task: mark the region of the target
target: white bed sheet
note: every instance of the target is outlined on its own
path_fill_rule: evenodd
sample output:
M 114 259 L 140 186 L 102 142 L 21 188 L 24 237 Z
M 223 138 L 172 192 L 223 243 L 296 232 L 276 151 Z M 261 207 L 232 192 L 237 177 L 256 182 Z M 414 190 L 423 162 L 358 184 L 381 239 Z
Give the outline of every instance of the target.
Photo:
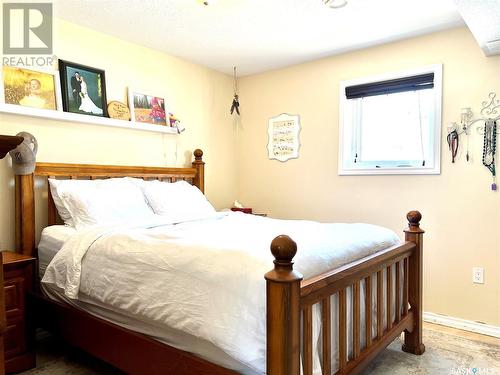
M 55 258 L 44 278 L 43 289 L 51 298 L 62 300 L 130 329 L 147 334 L 170 345 L 192 352 L 210 361 L 246 374 L 263 373 L 265 368 L 265 283 L 262 275 L 272 267 L 272 257 L 269 250 L 270 240 L 280 233 L 290 234 L 298 243 L 299 251 L 296 257 L 296 268 L 307 278 L 398 243 L 398 237 L 388 229 L 362 224 L 322 224 L 305 221 L 283 221 L 231 212 L 223 218 L 172 225 L 139 225 L 92 231 L 74 236 Z M 313 325 L 315 338 L 320 336 L 320 319 L 319 310 L 316 305 Z M 332 325 L 336 325 L 336 297 L 332 298 Z M 314 356 L 314 374 L 321 372 L 319 355 Z M 337 363 L 337 345 L 333 342 L 332 364 Z M 181 332 L 184 340 L 173 339 L 170 332 Z M 348 321 L 352 314 L 352 306 L 348 302 Z M 365 313 L 362 308 L 362 333 Z M 364 284 L 360 291 L 364 299 Z M 199 343 L 208 343 L 209 349 Z M 348 334 L 350 347 L 352 334 Z M 319 350 L 319 341 L 314 347 Z
M 76 233 L 76 229 L 66 225 L 53 225 L 43 229 L 38 247 L 39 275 L 42 278 L 48 265 L 64 244 L 72 235 Z

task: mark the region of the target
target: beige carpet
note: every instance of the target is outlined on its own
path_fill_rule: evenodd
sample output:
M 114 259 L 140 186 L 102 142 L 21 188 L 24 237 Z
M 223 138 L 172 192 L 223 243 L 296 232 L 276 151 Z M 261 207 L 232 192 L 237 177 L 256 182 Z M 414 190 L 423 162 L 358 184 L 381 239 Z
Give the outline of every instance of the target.
M 424 332 L 424 342 L 426 346 L 426 352 L 421 357 L 402 352 L 400 339 L 396 340 L 370 364 L 363 374 L 389 375 L 421 375 L 425 374 L 434 375 L 500 375 L 500 339 L 488 338 L 457 331 L 436 329 L 428 327 Z M 40 341 L 37 358 L 38 368 L 22 373 L 26 375 L 88 375 L 93 374 L 116 375 L 122 375 L 123 373 L 77 350 L 68 348 L 53 338 L 49 337 Z

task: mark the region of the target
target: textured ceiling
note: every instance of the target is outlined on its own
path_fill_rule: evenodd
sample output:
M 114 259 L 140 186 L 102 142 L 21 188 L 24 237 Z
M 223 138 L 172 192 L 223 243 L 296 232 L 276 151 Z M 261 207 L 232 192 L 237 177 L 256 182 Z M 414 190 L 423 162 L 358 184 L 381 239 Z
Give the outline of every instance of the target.
M 500 0 L 456 0 L 457 6 L 463 18 L 486 55 L 500 54 Z M 493 45 L 496 47 L 489 47 Z
M 196 63 L 230 74 L 233 66 L 237 66 L 240 75 L 247 75 L 370 46 L 457 26 L 464 24 L 452 0 L 349 0 L 348 5 L 340 9 L 328 9 L 318 0 L 213 0 L 210 6 L 201 5 L 199 0 L 54 0 L 56 16 L 148 47 L 163 51 Z

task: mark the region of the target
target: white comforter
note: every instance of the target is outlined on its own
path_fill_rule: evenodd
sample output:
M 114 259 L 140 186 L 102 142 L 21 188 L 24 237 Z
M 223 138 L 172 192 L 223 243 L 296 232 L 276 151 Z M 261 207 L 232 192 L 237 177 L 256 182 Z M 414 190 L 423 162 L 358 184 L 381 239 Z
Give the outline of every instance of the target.
M 278 234 L 287 234 L 297 242 L 298 252 L 295 258 L 295 268 L 308 278 L 399 243 L 397 235 L 388 229 L 368 224 L 325 224 L 308 221 L 277 220 L 238 213 L 225 213 L 212 218 L 173 225 L 164 220 L 94 228 L 79 232 L 69 239 L 47 267 L 42 282 L 63 290 L 67 297 L 76 299 L 83 294 L 130 315 L 158 325 L 166 325 L 212 342 L 232 357 L 259 373 L 265 373 L 266 338 L 265 303 L 265 285 L 264 274 L 273 267 L 270 243 Z

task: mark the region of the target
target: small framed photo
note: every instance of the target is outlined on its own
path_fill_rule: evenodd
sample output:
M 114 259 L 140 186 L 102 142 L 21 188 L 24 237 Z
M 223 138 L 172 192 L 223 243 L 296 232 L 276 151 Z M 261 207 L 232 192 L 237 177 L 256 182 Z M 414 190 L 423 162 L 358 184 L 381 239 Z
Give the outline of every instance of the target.
M 94 68 L 62 60 L 59 60 L 59 71 L 61 80 L 63 109 L 67 112 L 83 114 L 103 117 L 107 117 L 107 102 L 106 95 L 105 74 L 104 70 Z
M 53 110 L 62 110 L 60 84 L 58 72 L 49 72 L 9 66 L 3 66 L 0 72 L 0 101 L 4 103 L 28 107 Z
M 169 112 L 167 111 L 165 99 L 161 97 L 145 94 L 141 91 L 138 91 L 128 88 L 128 99 L 133 121 L 140 123 L 145 123 L 170 127 L 171 125 L 169 117 Z

